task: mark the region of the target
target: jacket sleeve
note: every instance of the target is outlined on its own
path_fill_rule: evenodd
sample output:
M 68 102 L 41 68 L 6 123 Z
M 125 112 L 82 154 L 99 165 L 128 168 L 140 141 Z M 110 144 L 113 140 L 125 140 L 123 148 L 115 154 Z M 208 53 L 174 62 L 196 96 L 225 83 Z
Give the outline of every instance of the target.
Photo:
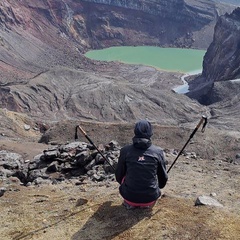
M 124 150 L 123 147 L 120 151 L 120 155 L 119 155 L 117 167 L 115 172 L 115 176 L 118 183 L 121 184 L 124 177 L 125 177 L 126 173 L 126 166 L 125 155 L 126 155 Z
M 157 173 L 159 188 L 164 188 L 167 182 L 168 178 L 166 167 L 164 154 L 162 150 L 160 153 L 158 167 Z

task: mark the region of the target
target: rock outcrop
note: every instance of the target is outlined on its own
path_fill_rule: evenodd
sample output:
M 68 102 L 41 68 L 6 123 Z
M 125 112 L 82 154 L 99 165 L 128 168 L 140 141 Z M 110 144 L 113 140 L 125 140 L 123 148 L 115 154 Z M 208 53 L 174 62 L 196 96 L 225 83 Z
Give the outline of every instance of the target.
M 231 98 L 235 95 L 239 100 L 239 87 L 238 80 L 240 77 L 240 44 L 239 46 L 240 38 L 240 8 L 237 8 L 230 14 L 227 13 L 219 18 L 215 27 L 214 36 L 213 41 L 209 47 L 204 57 L 202 75 L 193 80 L 190 84 L 190 91 L 187 95 L 198 100 L 200 102 L 208 105 L 226 99 L 230 97 L 229 93 L 231 92 Z M 229 83 L 218 83 L 224 81 Z M 228 81 L 230 80 L 234 80 L 236 81 Z M 228 94 L 224 93 L 228 92 Z M 218 90 L 223 89 L 220 91 Z
M 207 82 L 225 81 L 240 78 L 240 8 L 236 8 L 231 14 L 226 14 L 220 17 L 215 27 L 214 37 L 213 41 L 208 49 L 203 62 L 203 68 L 202 77 L 206 79 Z
M 109 45 L 152 45 L 167 46 L 190 47 L 194 45 L 195 41 L 199 43 L 195 44 L 202 48 L 204 43 L 194 37 L 194 32 L 200 31 L 216 19 L 215 7 L 213 3 L 209 3 L 205 1 L 200 4 L 196 4 L 194 0 L 188 5 L 184 0 L 148 1 L 144 0 L 140 1 L 136 0 L 125 1 L 105 0 L 85 0 L 83 5 L 84 9 L 89 9 L 92 13 L 85 17 L 91 25 L 92 41 L 91 46 L 97 48 L 108 47 Z M 209 36 L 207 36 L 210 32 L 205 36 L 210 40 Z

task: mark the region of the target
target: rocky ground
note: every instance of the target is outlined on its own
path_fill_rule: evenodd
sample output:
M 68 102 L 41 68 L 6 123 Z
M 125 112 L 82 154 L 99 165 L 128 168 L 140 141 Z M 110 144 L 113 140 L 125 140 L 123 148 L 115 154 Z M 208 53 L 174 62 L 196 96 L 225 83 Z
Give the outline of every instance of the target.
M 186 96 L 176 94 L 172 90 L 175 86 L 181 84 L 181 73 L 170 73 L 149 67 L 111 63 L 91 62 L 78 53 L 89 47 L 83 40 L 89 35 L 82 37 L 68 24 L 72 17 L 67 4 L 74 1 L 62 1 L 64 11 L 63 24 L 59 22 L 58 3 L 54 1 L 39 3 L 24 1 L 3 1 L 0 6 L 4 13 L 0 16 L 1 52 L 4 60 L 0 67 L 1 72 L 0 147 L 0 204 L 1 208 L 0 229 L 0 239 L 6 240 L 29 239 L 85 240 L 104 239 L 165 239 L 169 240 L 184 239 L 221 239 L 238 240 L 240 235 L 239 168 L 240 141 L 239 120 L 239 83 L 232 83 L 228 86 L 218 85 L 214 93 L 219 102 L 208 106 L 204 106 Z M 17 169 L 17 165 L 26 166 L 41 162 L 38 156 L 55 147 L 74 142 L 75 127 L 80 124 L 97 146 L 103 146 L 114 140 L 122 146 L 131 142 L 134 122 L 141 117 L 150 119 L 154 127 L 153 143 L 160 146 L 164 149 L 169 167 L 201 118 L 202 114 L 206 114 L 210 118 L 205 134 L 199 130 L 186 148 L 186 155 L 182 155 L 169 174 L 169 181 L 163 191 L 163 196 L 151 211 L 137 209 L 128 211 L 121 205 L 122 200 L 118 192 L 118 185 L 114 179 L 114 175 L 107 174 L 105 179 L 94 178 L 88 175 L 59 177 L 59 172 L 44 173 L 44 178 L 29 182 L 25 182 L 22 174 L 11 174 Z M 212 34 L 213 24 L 195 32 L 189 37 L 198 39 L 193 43 L 196 48 L 208 47 Z M 222 206 L 195 206 L 196 198 L 203 195 L 209 196 Z M 65 34 L 64 30 L 80 37 L 80 45 L 73 44 Z M 73 19 L 80 28 L 81 34 L 85 23 L 80 14 Z M 203 13 L 201 1 L 185 1 L 194 5 Z M 185 36 L 178 41 L 176 46 L 185 46 Z M 7 154 L 14 158 L 10 165 L 5 163 Z M 110 35 L 107 28 L 95 34 Z M 86 142 L 86 138 L 79 133 L 79 141 Z M 225 7 L 218 10 L 220 14 L 225 11 Z M 230 90 L 231 97 L 224 99 Z M 208 37 L 201 38 L 203 31 Z M 75 165 L 70 161 L 69 169 Z M 50 24 L 50 19 L 58 21 Z M 132 37 L 138 36 L 134 30 Z M 62 166 L 57 166 L 55 170 L 59 170 Z M 109 15 L 114 12 L 106 11 Z M 103 17 L 100 11 L 99 18 Z M 110 41 L 107 46 L 113 45 Z M 115 14 L 117 18 L 121 15 Z
M 6 190 L 0 198 L 1 212 L 1 228 L 0 233 L 1 239 L 57 239 L 61 240 L 72 239 L 186 239 L 239 239 L 240 228 L 239 175 L 240 166 L 239 160 L 234 157 L 239 150 L 239 133 L 235 132 L 228 136 L 208 127 L 204 133 L 197 132 L 194 138 L 186 148 L 187 155 L 182 155 L 169 173 L 169 180 L 163 192 L 164 194 L 152 210 L 127 210 L 121 205 L 122 200 L 118 192 L 118 185 L 112 176 L 103 181 L 93 181 L 88 177 L 81 178 L 77 177 L 53 183 L 35 184 L 24 186 L 15 176 L 1 180 L 0 187 Z M 41 136 L 37 130 L 29 135 L 28 129 L 23 131 L 29 138 L 24 142 L 16 138 L 1 138 L 0 143 L 1 149 L 21 154 L 24 160 L 32 160 L 37 155 L 54 146 L 74 142 L 74 127 L 77 123 L 71 122 L 67 126 L 66 122 L 51 128 L 43 135 L 48 135 L 49 144 L 37 143 Z M 105 144 L 114 139 L 118 140 L 122 145 L 131 141 L 133 124 L 111 124 L 82 122 L 81 126 L 85 129 L 88 135 L 97 145 Z M 165 150 L 168 168 L 175 158 L 176 154 L 187 140 L 193 128 L 187 129 L 171 128 L 154 124 L 155 133 L 152 139 L 154 143 L 162 146 Z M 220 203 L 223 207 L 209 206 L 195 206 L 196 198 L 203 195 L 211 197 Z M 79 133 L 79 141 L 88 142 L 84 136 Z M 58 129 L 64 129 L 64 133 Z
M 239 211 L 240 207 L 239 196 L 239 161 L 235 156 L 240 153 L 240 134 L 238 130 L 239 122 L 234 120 L 239 115 L 238 110 L 231 114 L 223 114 L 226 109 L 234 109 L 235 103 L 231 101 L 219 107 L 201 105 L 184 96 L 177 95 L 171 91 L 176 83 L 181 83 L 179 73 L 158 72 L 154 69 L 146 67 L 132 66 L 128 67 L 121 64 L 105 64 L 95 63 L 94 68 L 87 70 L 100 75 L 115 77 L 121 72 L 121 81 L 127 82 L 136 91 L 136 85 L 138 89 L 137 101 L 144 92 L 144 97 L 159 106 L 161 110 L 157 115 L 155 108 L 143 105 L 133 104 L 133 108 L 123 107 L 122 112 L 128 121 L 115 119 L 114 123 L 109 120 L 100 122 L 93 119 L 86 120 L 84 116 L 78 120 L 68 119 L 60 121 L 47 121 L 24 114 L 1 109 L 0 138 L 0 150 L 20 154 L 23 162 L 27 164 L 45 150 L 63 144 L 74 142 L 76 126 L 80 124 L 97 146 L 104 145 L 115 139 L 121 146 L 131 142 L 135 119 L 145 116 L 147 110 L 152 118 L 157 120 L 153 124 L 154 129 L 153 142 L 165 149 L 169 167 L 199 121 L 204 113 L 211 117 L 204 133 L 199 130 L 186 148 L 188 156 L 181 156 L 176 164 L 169 174 L 169 182 L 163 191 L 164 196 L 151 211 L 141 210 L 128 211 L 121 206 L 122 200 L 118 192 L 118 185 L 112 176 L 103 181 L 93 180 L 89 177 L 79 178 L 67 178 L 63 181 L 52 181 L 38 182 L 24 186 L 17 177 L 1 178 L 0 184 L 1 192 L 0 202 L 1 208 L 0 233 L 1 239 L 57 239 L 61 240 L 72 239 L 166 239 L 238 239 L 240 231 L 239 224 Z M 202 195 L 210 196 L 224 206 L 195 206 L 196 198 Z M 96 109 L 95 116 L 108 118 L 109 108 L 104 111 L 100 108 L 101 103 L 97 102 L 98 96 L 89 95 L 87 99 L 95 99 Z M 109 89 L 102 87 L 104 82 L 110 80 L 106 78 L 98 83 L 100 90 L 104 93 L 110 94 Z M 151 72 L 151 89 L 148 84 L 146 90 L 142 90 L 140 85 L 146 85 L 149 81 L 149 72 Z M 153 99 L 151 94 L 145 93 L 155 89 L 159 98 Z M 78 131 L 79 141 L 87 142 L 86 138 Z M 113 106 L 115 101 L 109 101 Z M 86 103 L 86 111 L 89 109 Z M 75 76 L 76 72 L 70 76 Z

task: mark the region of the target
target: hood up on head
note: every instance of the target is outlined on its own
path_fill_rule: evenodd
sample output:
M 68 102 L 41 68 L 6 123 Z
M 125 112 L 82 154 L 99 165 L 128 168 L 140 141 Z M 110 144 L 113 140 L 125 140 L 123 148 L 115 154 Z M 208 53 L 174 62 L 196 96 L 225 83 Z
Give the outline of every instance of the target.
M 153 134 L 152 132 L 152 128 L 151 123 L 146 120 L 142 120 L 138 121 L 135 125 L 134 133 L 136 138 L 143 138 L 150 139 Z

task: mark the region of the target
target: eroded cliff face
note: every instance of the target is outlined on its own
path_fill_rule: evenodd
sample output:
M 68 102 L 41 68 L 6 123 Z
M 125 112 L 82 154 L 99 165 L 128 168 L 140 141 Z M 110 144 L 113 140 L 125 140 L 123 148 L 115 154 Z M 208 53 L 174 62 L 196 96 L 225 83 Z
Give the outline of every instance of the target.
M 72 30 L 80 36 L 80 29 L 84 34 L 90 38 L 84 40 L 89 43 L 92 48 L 99 48 L 108 47 L 114 45 L 148 45 L 169 46 L 188 47 L 197 46 L 203 48 L 207 46 L 205 42 L 195 38 L 194 32 L 199 31 L 215 20 L 216 14 L 214 4 L 205 2 L 197 5 L 189 5 L 183 0 L 176 1 L 176 0 L 161 1 L 157 0 L 140 1 L 134 0 L 123 1 L 109 0 L 85 0 L 81 2 L 82 9 L 77 11 L 73 20 Z M 77 27 L 83 25 L 83 20 L 85 23 L 85 29 Z M 207 38 L 209 41 L 212 36 L 209 31 Z
M 226 13 L 219 18 L 215 27 L 213 42 L 210 45 L 204 57 L 202 74 L 190 82 L 190 92 L 186 95 L 197 100 L 201 103 L 207 105 L 213 104 L 229 98 L 229 96 L 235 96 L 235 100 L 240 98 L 239 91 L 239 85 L 238 81 L 233 82 L 228 80 L 236 80 L 240 78 L 240 8 L 236 8 L 231 14 Z M 231 105 L 237 103 L 233 101 L 229 104 Z M 228 82 L 226 84 L 222 82 Z
M 34 42 L 39 46 L 39 41 L 46 44 L 51 47 L 65 48 L 69 45 L 75 44 L 80 52 L 83 52 L 90 48 L 101 48 L 116 45 L 152 45 L 167 46 L 190 47 L 207 48 L 212 39 L 212 25 L 210 31 L 206 31 L 206 26 L 215 21 L 217 15 L 216 11 L 216 7 L 213 2 L 205 1 L 198 2 L 194 0 L 187 2 L 180 0 L 137 0 L 120 1 L 112 0 L 84 0 L 80 1 L 66 0 L 56 1 L 58 0 L 41 0 L 32 1 L 24 0 L 20 2 L 15 0 L 3 0 L 0 4 L 0 13 L 1 35 L 2 42 L 9 42 L 14 36 L 10 36 L 17 32 L 23 39 L 19 42 L 27 41 Z M 204 29 L 206 41 L 195 36 L 195 33 L 203 31 Z
M 206 79 L 207 82 L 225 81 L 240 78 L 240 8 L 236 8 L 231 14 L 226 14 L 220 17 L 216 25 L 214 33 L 214 37 L 213 41 L 208 49 L 204 58 L 203 66 L 203 70 L 202 77 Z

